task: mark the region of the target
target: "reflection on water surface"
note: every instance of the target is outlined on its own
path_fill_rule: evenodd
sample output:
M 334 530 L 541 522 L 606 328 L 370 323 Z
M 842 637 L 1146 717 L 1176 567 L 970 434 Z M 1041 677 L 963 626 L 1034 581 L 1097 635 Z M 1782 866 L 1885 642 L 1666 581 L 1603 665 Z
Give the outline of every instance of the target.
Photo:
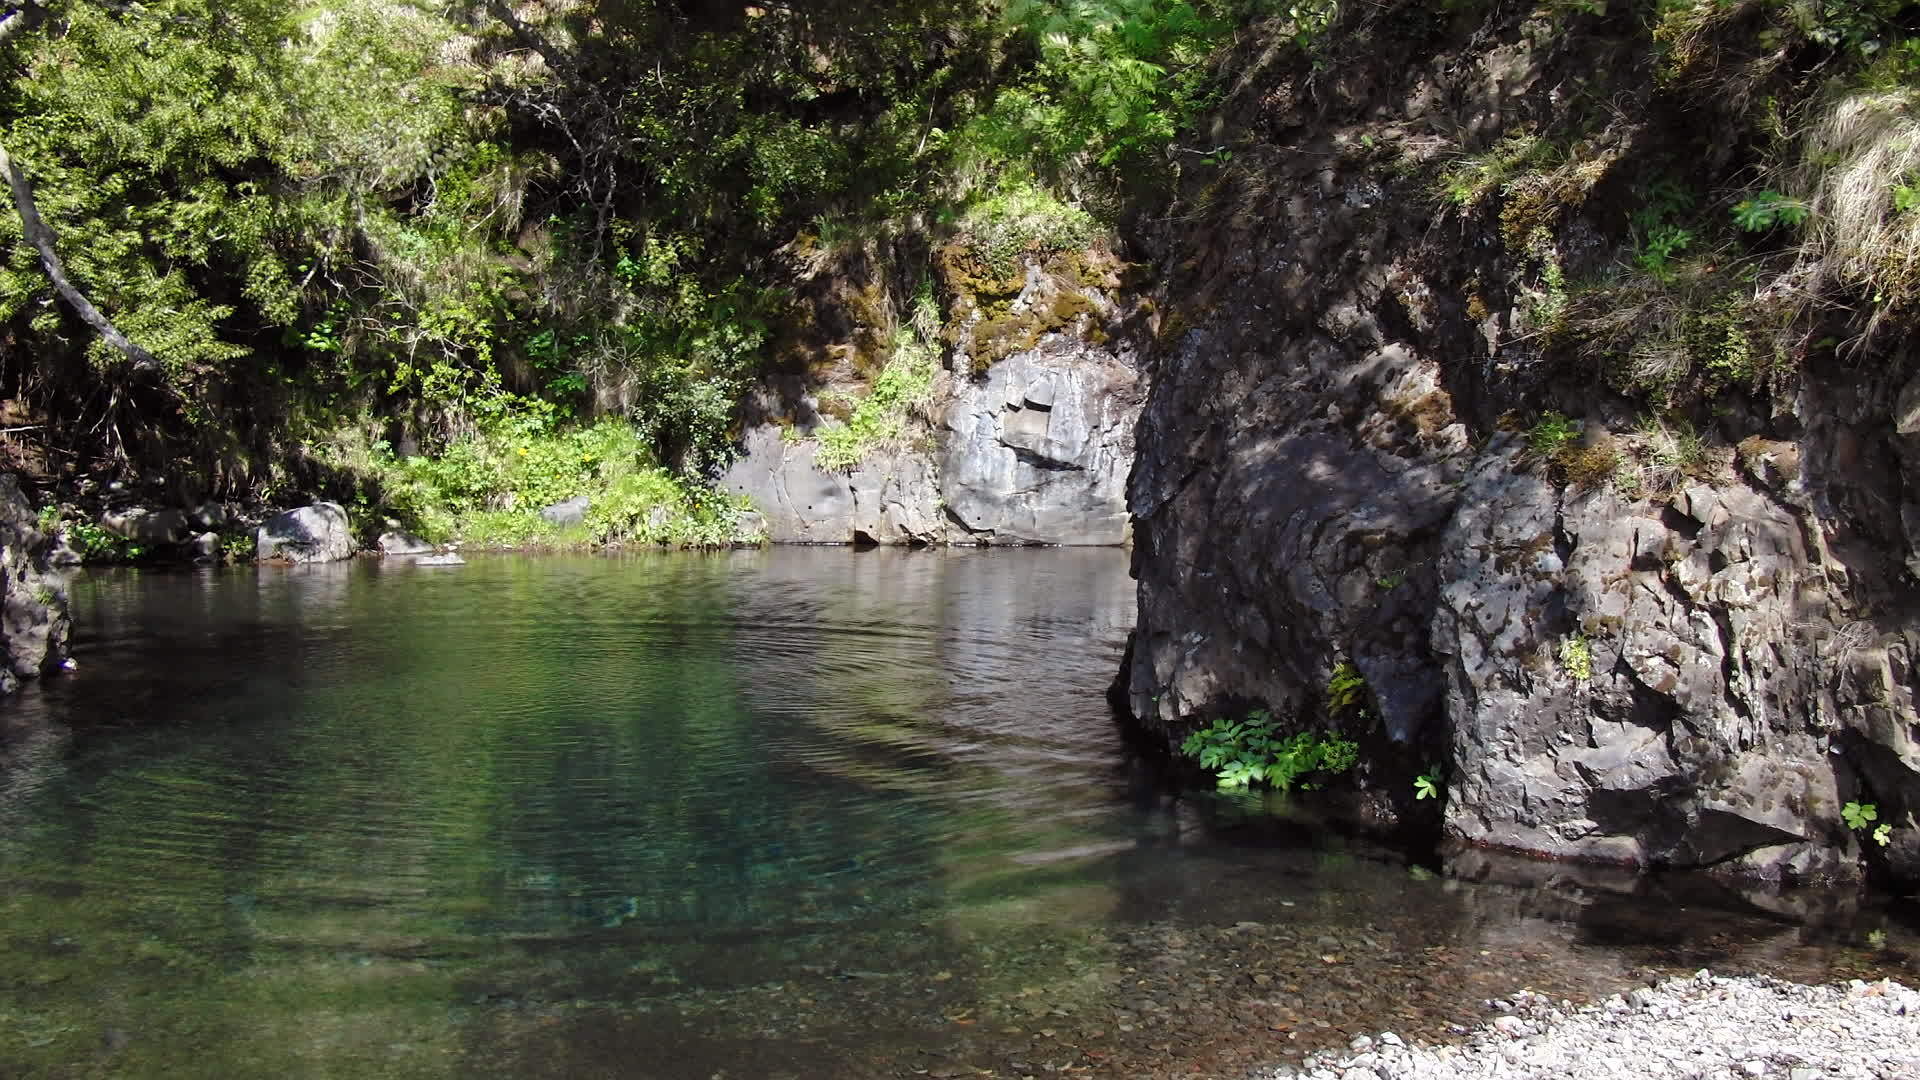
M 1143 766 L 1126 761 L 1102 698 L 1132 617 L 1132 589 L 1118 551 L 918 552 L 787 549 L 700 556 L 481 558 L 456 571 L 375 564 L 198 574 L 106 573 L 76 583 L 80 675 L 32 689 L 0 711 L 0 1076 L 571 1076 L 1240 1075 L 1246 1066 L 1384 1027 L 1436 1036 L 1517 984 L 1574 995 L 1662 966 L 1760 967 L 1799 975 L 1907 970 L 1912 934 L 1884 911 L 1815 931 L 1782 919 L 1619 895 L 1570 873 L 1557 888 L 1515 888 L 1433 879 L 1260 805 L 1167 796 Z

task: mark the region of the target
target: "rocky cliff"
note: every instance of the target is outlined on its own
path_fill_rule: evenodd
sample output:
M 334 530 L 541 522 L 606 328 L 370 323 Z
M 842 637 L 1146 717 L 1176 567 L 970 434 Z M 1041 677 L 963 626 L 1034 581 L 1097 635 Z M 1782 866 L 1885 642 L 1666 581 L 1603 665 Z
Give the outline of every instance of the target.
M 1549 24 L 1543 11 L 1456 19 L 1402 5 L 1376 23 L 1349 25 L 1345 63 L 1291 63 L 1280 46 L 1254 52 L 1216 132 L 1233 163 L 1191 179 L 1165 225 L 1144 228 L 1161 286 L 1129 504 L 1134 519 L 1140 620 L 1119 689 L 1145 728 L 1175 739 L 1211 715 L 1264 705 L 1300 729 L 1341 724 L 1323 708 L 1330 674 L 1349 662 L 1364 676 L 1374 707 L 1346 724 L 1368 749 L 1361 779 L 1374 815 L 1400 821 L 1436 812 L 1411 797 L 1416 773 L 1444 780 L 1444 831 L 1458 842 L 1543 855 L 1794 879 L 1857 876 L 1862 858 L 1894 879 L 1920 878 L 1920 717 L 1915 711 L 1920 509 L 1920 374 L 1897 332 L 1844 354 L 1801 349 L 1761 378 L 1658 395 L 1609 373 L 1643 364 L 1657 317 L 1620 299 L 1626 286 L 1591 287 L 1583 302 L 1617 301 L 1621 310 L 1582 313 L 1579 283 L 1628 281 L 1648 232 L 1627 225 L 1660 170 L 1692 169 L 1704 186 L 1742 162 L 1689 132 L 1631 15 Z M 1577 132 L 1529 166 L 1513 146 L 1555 130 Z M 1879 837 L 1845 820 L 1848 803 L 1876 809 Z M 1625 323 L 1616 348 L 1595 347 L 1599 327 Z
M 35 512 L 11 474 L 0 474 L 0 649 L 4 649 L 4 664 L 0 664 L 0 693 L 12 693 L 23 679 L 31 679 L 57 669 L 64 662 L 70 626 L 64 582 L 48 570 L 47 557 L 50 541 L 38 530 Z
M 933 334 L 942 342 L 940 367 L 895 438 L 881 440 L 844 468 L 821 465 L 819 434 L 835 422 L 831 404 L 868 391 L 856 363 L 830 360 L 809 379 L 764 394 L 744 437 L 744 453 L 723 477 L 722 488 L 750 499 L 773 543 L 1121 545 L 1129 536 L 1124 484 L 1133 459 L 1133 433 L 1145 392 L 1133 350 L 1110 334 L 1124 314 L 1110 255 L 1073 251 L 1070 258 L 1043 259 L 1028 253 L 1000 275 L 976 275 L 964 254 L 946 253 L 940 278 L 945 320 Z M 827 344 L 819 350 L 830 358 L 857 353 L 851 344 Z M 836 297 L 836 308 L 861 308 Z

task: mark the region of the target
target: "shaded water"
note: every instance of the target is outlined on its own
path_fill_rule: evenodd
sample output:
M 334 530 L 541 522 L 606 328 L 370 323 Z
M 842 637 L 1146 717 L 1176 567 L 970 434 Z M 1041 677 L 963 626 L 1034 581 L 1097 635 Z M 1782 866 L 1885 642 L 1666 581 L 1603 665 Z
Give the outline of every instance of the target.
M 1132 615 L 1124 554 L 1104 551 L 918 552 L 785 549 L 700 556 L 481 558 L 457 570 L 374 564 L 197 574 L 107 573 L 75 582 L 79 671 L 0 706 L 0 1076 L 578 1076 L 1237 1075 L 1248 1065 L 1383 1027 L 1430 1036 L 1478 1016 L 1480 999 L 1526 985 L 1567 995 L 1610 990 L 1641 971 L 1709 964 L 1801 975 L 1910 973 L 1915 941 L 1896 910 L 1840 911 L 1811 928 L 1728 897 L 1553 871 L 1521 887 L 1439 880 L 1267 803 L 1172 795 L 1124 752 L 1102 699 Z M 1829 897 L 1759 901 L 1819 908 Z

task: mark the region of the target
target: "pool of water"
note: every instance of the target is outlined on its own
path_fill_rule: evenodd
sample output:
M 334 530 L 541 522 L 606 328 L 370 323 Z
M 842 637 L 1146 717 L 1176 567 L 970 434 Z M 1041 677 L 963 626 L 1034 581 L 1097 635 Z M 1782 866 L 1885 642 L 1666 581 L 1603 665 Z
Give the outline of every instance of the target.
M 1477 859 L 1442 877 L 1319 825 L 1306 805 L 1177 793 L 1126 751 L 1103 699 L 1133 614 L 1122 552 L 779 549 L 708 555 L 481 557 L 458 569 L 369 562 L 293 569 L 90 573 L 74 581 L 78 670 L 0 704 L 0 1076 L 634 1077 L 1147 1075 L 1222 1076 L 1381 1028 L 1434 1038 L 1483 1015 L 1483 1000 L 1525 985 L 1570 996 L 1610 991 L 1648 973 L 1703 965 L 1795 975 L 1915 975 L 1910 911 L 1817 894 L 1771 897 Z

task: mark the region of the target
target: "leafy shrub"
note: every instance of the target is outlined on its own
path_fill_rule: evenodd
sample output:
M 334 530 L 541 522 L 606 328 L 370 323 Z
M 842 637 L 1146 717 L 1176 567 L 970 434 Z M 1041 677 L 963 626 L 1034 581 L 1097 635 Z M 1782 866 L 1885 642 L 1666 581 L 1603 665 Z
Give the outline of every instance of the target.
M 1842 811 L 1843 818 L 1849 828 L 1858 831 L 1866 829 L 1868 825 L 1877 819 L 1877 804 L 1850 801 L 1843 806 Z
M 1105 166 L 1159 149 L 1208 100 L 1210 79 L 1205 59 L 1233 31 L 1233 22 L 1185 0 L 1014 0 L 1006 9 L 1007 22 L 1029 37 L 1039 55 L 1032 77 L 1001 89 L 988 109 L 963 136 L 964 143 L 982 148 L 1004 161 L 1027 161 L 1056 168 L 1085 160 Z
M 650 446 L 636 426 L 621 420 L 605 419 L 591 425 L 566 428 L 554 422 L 552 408 L 526 407 L 499 413 L 483 431 L 452 441 L 438 455 L 397 458 L 381 443 L 358 457 L 335 448 L 334 458 L 344 464 L 360 461 L 390 510 L 406 517 L 425 538 L 507 546 L 535 544 L 650 542 L 712 547 L 730 541 L 739 506 L 709 489 L 653 463 Z M 581 495 L 589 498 L 589 510 L 583 525 L 565 529 L 541 518 L 540 509 Z
M 1327 713 L 1332 716 L 1347 712 L 1365 713 L 1369 690 L 1362 674 L 1350 661 L 1343 661 L 1336 665 L 1329 678 L 1325 693 Z
M 1261 709 L 1240 720 L 1222 717 L 1182 742 L 1181 753 L 1196 760 L 1202 768 L 1214 771 L 1221 789 L 1244 789 L 1255 783 L 1265 783 L 1284 793 L 1303 777 L 1316 773 L 1335 774 L 1350 770 L 1358 760 L 1358 745 L 1339 736 L 1302 731 L 1289 737 L 1278 737 L 1271 713 Z

